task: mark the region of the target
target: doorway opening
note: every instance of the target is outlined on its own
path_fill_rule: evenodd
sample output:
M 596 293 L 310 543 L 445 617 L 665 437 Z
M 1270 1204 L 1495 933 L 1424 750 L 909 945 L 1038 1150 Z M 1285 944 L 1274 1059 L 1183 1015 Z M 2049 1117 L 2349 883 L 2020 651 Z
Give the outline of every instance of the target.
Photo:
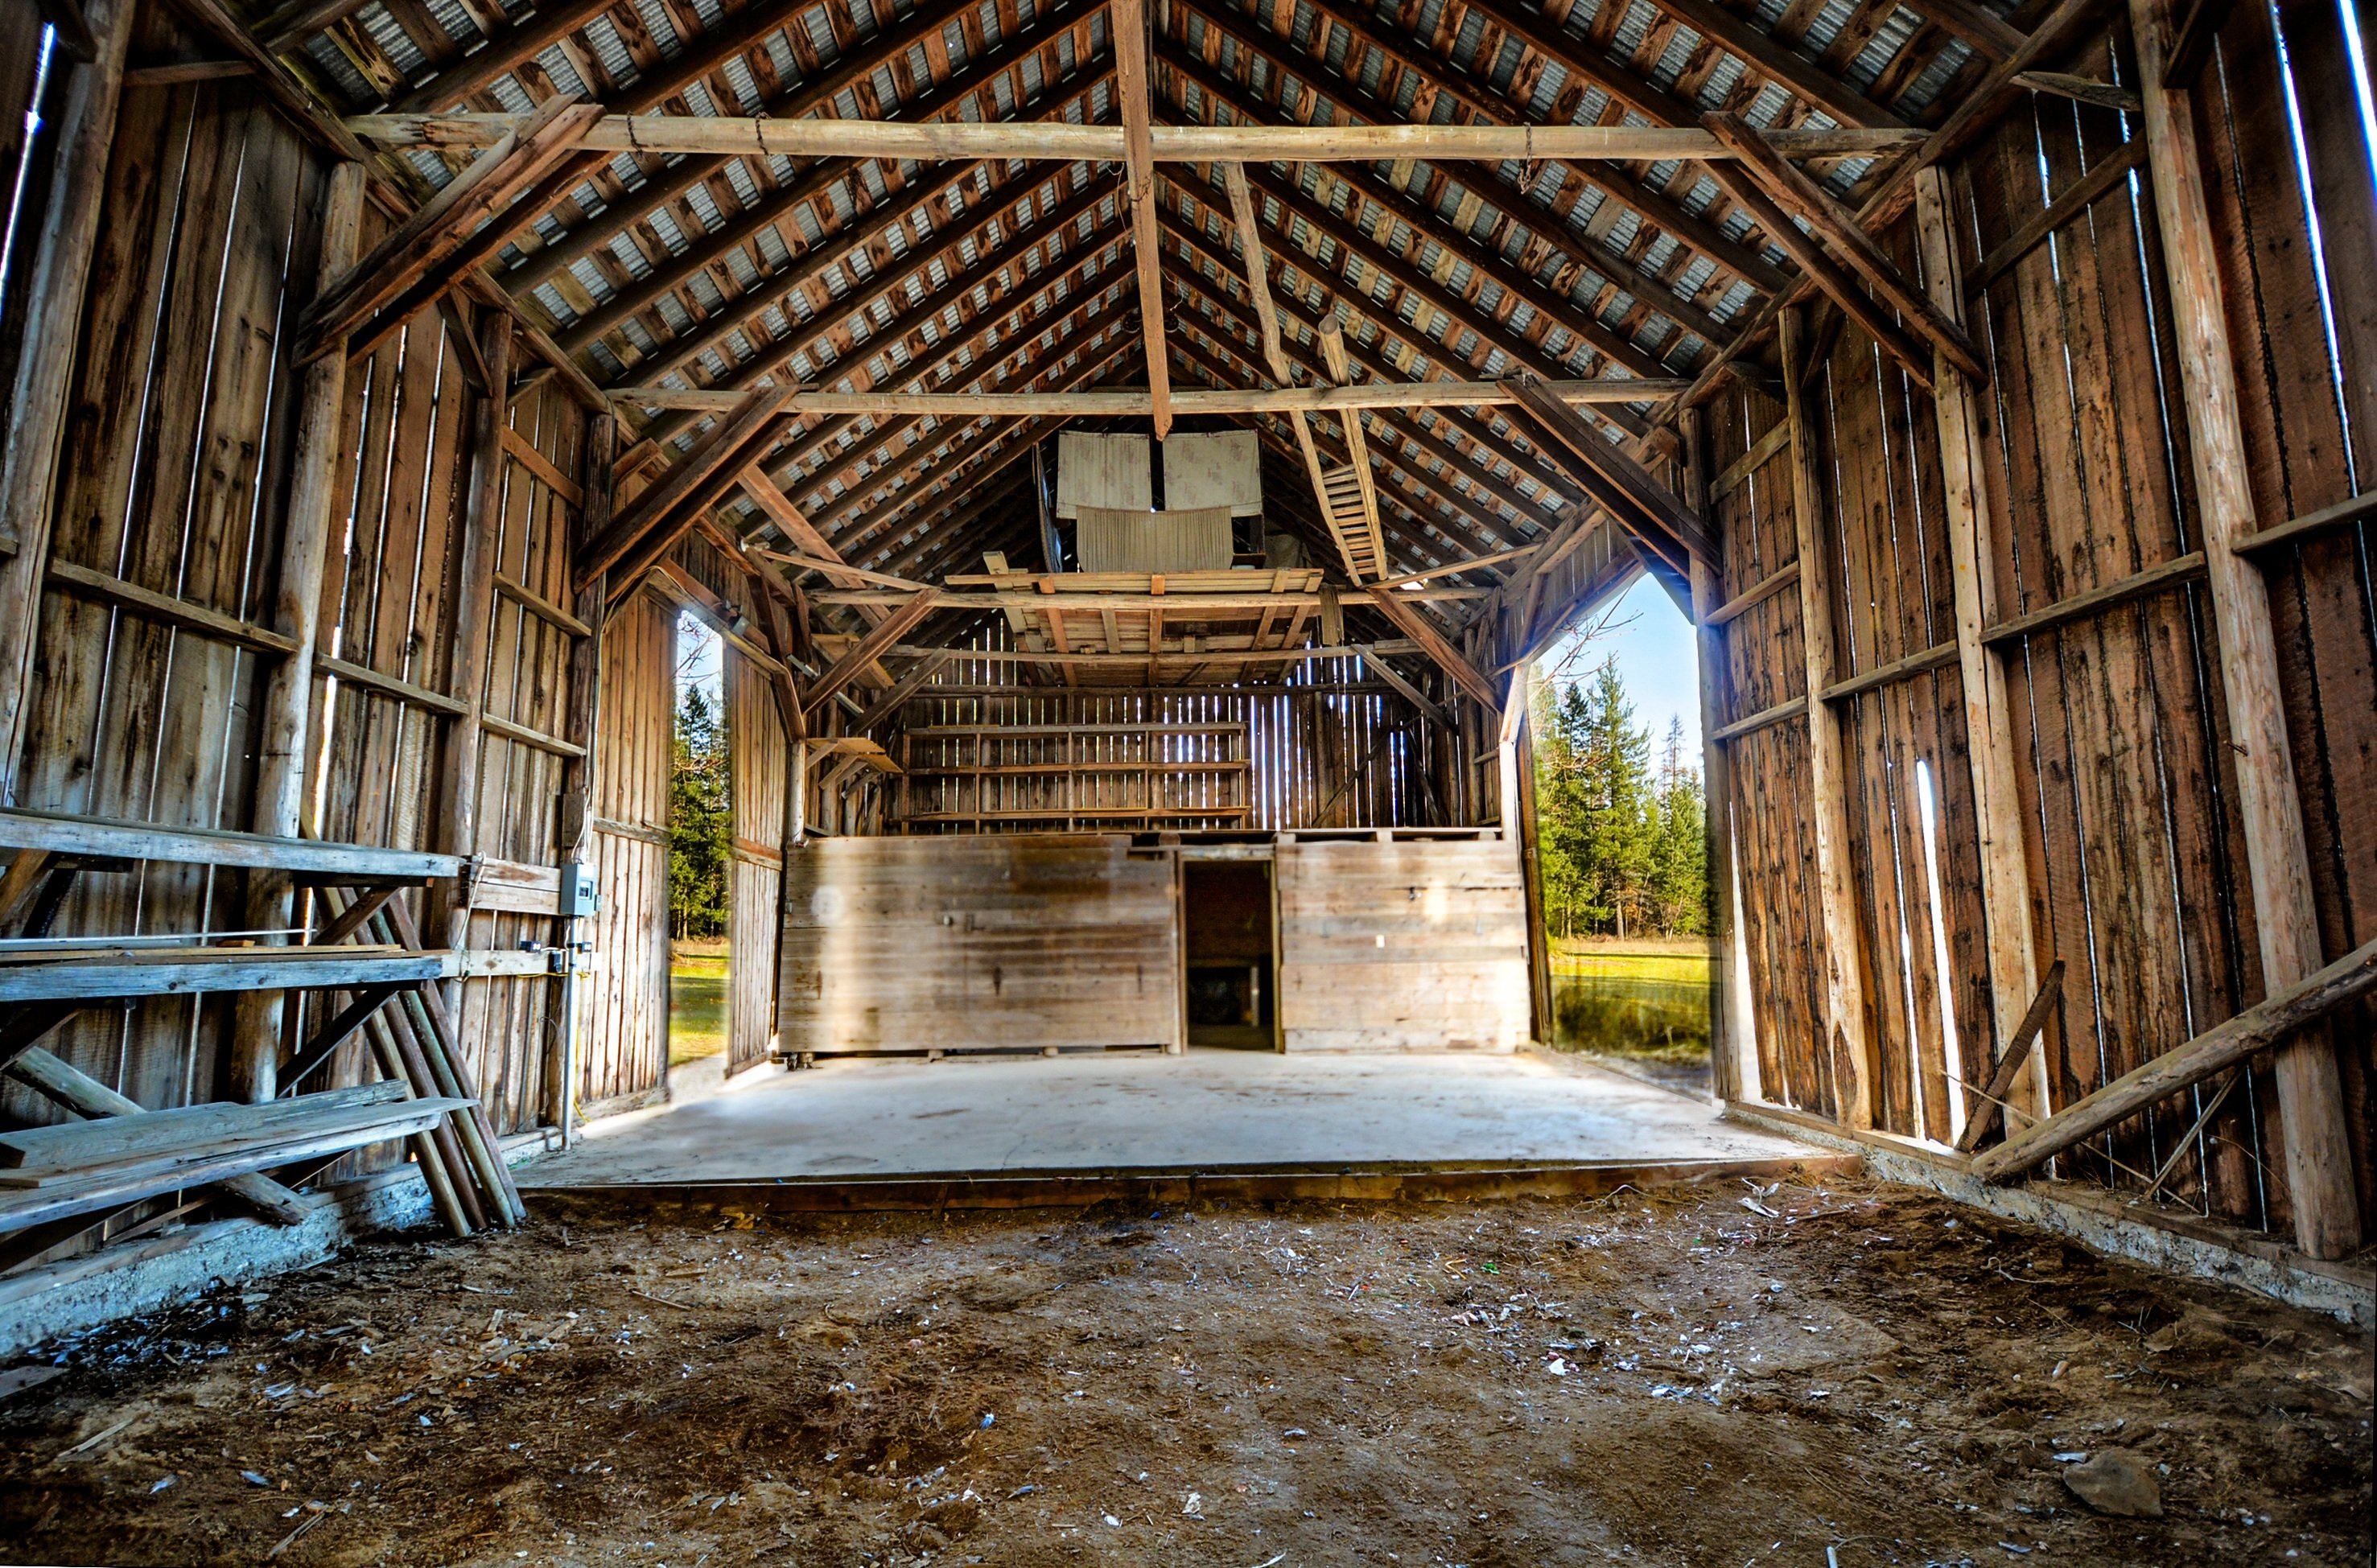
M 1550 962 L 1555 1046 L 1697 1094 L 1710 1084 L 1712 952 L 1696 647 L 1691 625 L 1663 588 L 1646 575 L 1605 612 L 1588 618 L 1544 659 L 1531 714 L 1538 852 Z
M 688 613 L 677 620 L 668 814 L 668 1062 L 673 1097 L 682 1098 L 687 1079 L 723 1072 L 728 1043 L 733 854 L 732 735 L 724 688 L 722 641 L 712 629 Z
M 1184 856 L 1181 862 L 1181 902 L 1185 970 L 1187 1040 L 1189 1045 L 1256 1050 L 1280 1049 L 1276 989 L 1278 973 L 1273 865 L 1268 859 L 1211 859 Z

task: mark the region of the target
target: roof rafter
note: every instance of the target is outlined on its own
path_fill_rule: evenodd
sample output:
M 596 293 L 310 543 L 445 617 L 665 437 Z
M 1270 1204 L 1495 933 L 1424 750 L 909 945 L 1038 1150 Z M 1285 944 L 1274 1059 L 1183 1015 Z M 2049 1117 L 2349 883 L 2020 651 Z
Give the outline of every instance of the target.
M 1609 287 L 1627 290 L 1646 306 L 1715 344 L 1725 340 L 1721 327 L 1670 277 L 1658 274 L 1605 242 L 1596 242 L 1505 178 L 1497 166 L 1480 161 L 1439 164 L 1480 197 L 1491 201 L 1511 224 L 1520 228 L 1564 266 L 1598 274 Z M 1252 56 L 1316 82 L 1338 114 L 1356 124 L 1397 124 L 1391 106 L 1329 69 L 1327 62 L 1307 56 L 1290 61 L 1287 42 L 1232 16 L 1220 5 L 1190 0 L 1186 8 Z M 1755 290 L 1762 287 L 1773 272 L 1761 262 L 1751 276 L 1735 270 L 1753 258 L 1751 251 L 1728 242 L 1715 255 L 1696 245 L 1691 236 L 1678 233 L 1678 255 L 1667 270 L 1679 276 L 1691 257 L 1703 255 L 1725 275 L 1739 276 Z M 1564 194 L 1575 168 L 1604 170 L 1607 166 L 1558 164 Z M 1663 227 L 1657 215 L 1635 208 L 1655 231 Z M 1622 206 L 1630 205 L 1622 193 L 1604 192 Z M 1647 246 L 1648 234 L 1638 231 L 1638 245 Z M 1587 179 L 1586 184 L 1624 183 Z M 1245 92 L 1255 90 L 1241 78 Z

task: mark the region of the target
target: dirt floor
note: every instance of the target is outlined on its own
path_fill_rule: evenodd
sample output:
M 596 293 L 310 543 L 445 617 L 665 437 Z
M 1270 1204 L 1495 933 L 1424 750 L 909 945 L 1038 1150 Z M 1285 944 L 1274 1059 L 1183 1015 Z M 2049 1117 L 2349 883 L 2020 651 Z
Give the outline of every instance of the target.
M 693 1213 L 626 1221 L 550 1199 L 532 1230 L 485 1242 L 390 1240 L 317 1271 L 63 1349 L 67 1372 L 0 1406 L 0 1557 L 32 1562 L 1007 1563 L 1377 1564 L 2016 1562 L 2368 1564 L 2371 1551 L 2371 1345 L 2349 1330 L 2258 1300 L 2154 1277 L 1938 1201 L 1857 1182 L 1564 1203 L 813 1218 Z M 2078 1500 L 2067 1473 L 2128 1451 L 2159 1491 L 2159 1517 L 2108 1517 Z

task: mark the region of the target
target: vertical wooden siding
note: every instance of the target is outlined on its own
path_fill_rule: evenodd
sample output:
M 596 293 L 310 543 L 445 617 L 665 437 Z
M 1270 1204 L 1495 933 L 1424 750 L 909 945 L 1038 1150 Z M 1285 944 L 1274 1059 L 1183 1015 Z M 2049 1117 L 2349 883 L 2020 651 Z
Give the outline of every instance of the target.
M 323 176 L 302 143 L 244 87 L 203 84 L 127 91 L 107 184 L 112 220 L 102 226 L 85 305 L 81 350 L 67 418 L 51 558 L 250 623 L 268 616 L 294 386 L 281 344 L 287 323 L 306 300 L 284 280 L 313 278 Z M 239 645 L 125 612 L 102 598 L 62 590 L 54 576 L 42 593 L 16 796 L 17 804 L 206 827 L 245 827 L 253 767 L 247 717 L 260 684 L 258 657 Z M 83 1014 L 49 1042 L 62 1056 L 147 1106 L 169 1106 L 218 1097 L 229 997 L 162 999 Z M 197 932 L 237 928 L 242 906 L 237 879 L 207 868 L 152 863 L 129 873 L 84 876 L 56 922 L 57 933 Z M 14 1090 L 7 1109 L 37 1119 L 55 1112 Z
M 728 1012 L 728 1072 L 733 1073 L 766 1060 L 774 1038 L 780 892 L 782 877 L 782 840 L 786 811 L 786 746 L 770 676 L 731 650 L 725 659 L 734 847 L 730 868 L 730 962 Z
M 2264 528 L 2377 489 L 2377 194 L 2372 194 L 2372 151 L 2350 106 L 2356 93 L 2340 0 L 2300 0 L 2278 7 L 2240 6 L 2231 14 L 2196 106 L 2213 216 L 2225 248 L 2223 278 L 2252 460 L 2246 467 Z M 2301 794 L 2323 951 L 2332 959 L 2377 936 L 2377 534 L 2364 522 L 2264 557 L 2295 767 Z M 2336 1021 L 2362 1214 L 2377 1213 L 2377 1161 L 2370 1145 L 2377 1121 L 2377 1005 L 2363 1004 Z
M 675 610 L 648 594 L 639 594 L 614 611 L 603 628 L 600 721 L 595 742 L 593 838 L 602 904 L 594 927 L 593 974 L 584 989 L 588 1008 L 578 1093 L 586 1106 L 651 1093 L 663 1085 L 668 1039 L 667 807 L 671 760 Z
M 312 278 L 325 175 L 312 150 L 244 86 L 207 83 L 127 91 L 109 179 L 110 211 L 89 290 L 17 789 L 18 804 L 197 826 L 244 828 L 249 820 L 254 742 L 249 722 L 267 657 L 236 636 L 184 629 L 58 576 L 78 567 L 249 625 L 269 621 L 297 382 L 286 342 Z M 323 654 L 435 693 L 447 690 L 458 500 L 471 396 L 442 316 L 424 315 L 352 370 L 321 620 Z M 424 808 L 442 746 L 484 746 L 479 853 L 541 865 L 553 864 L 557 757 L 496 735 L 460 735 L 447 713 L 317 668 L 307 753 L 306 831 L 347 842 L 425 848 Z M 229 998 L 166 999 L 85 1015 L 58 1037 L 67 1057 L 147 1105 L 219 1098 Z M 464 986 L 463 1045 L 496 1126 L 508 1132 L 544 1120 L 543 1054 L 555 1044 L 549 980 L 506 977 Z M 238 879 L 206 868 L 154 863 L 129 874 L 86 875 L 55 927 L 61 933 L 220 933 L 240 924 Z M 567 647 L 561 631 L 502 598 L 492 620 L 487 711 L 545 733 L 559 728 Z M 567 597 L 563 505 L 524 464 L 509 463 L 496 552 L 502 572 L 550 600 Z M 583 414 L 550 391 L 515 402 L 514 428 L 565 471 L 575 464 Z M 549 938 L 549 916 L 485 912 L 473 918 L 472 946 L 507 948 Z M 361 1036 L 329 1067 L 326 1084 L 377 1075 Z M 368 214 L 366 244 L 385 221 Z
M 2050 1104 L 2061 1106 L 2216 1024 L 2263 995 L 2212 623 L 2199 576 L 2180 578 L 2005 644 L 2039 961 L 2066 960 L 2066 992 L 2046 1034 Z M 2197 98 L 2198 130 L 2218 179 L 2213 194 L 2263 529 L 2370 490 L 2377 355 L 2377 201 L 2335 3 L 2237 8 Z M 2140 173 L 2123 179 L 1974 292 L 1968 316 L 1992 374 L 1982 401 L 2001 618 L 2036 612 L 2187 557 L 2200 543 L 2153 210 Z M 1949 663 L 1847 697 L 1853 861 L 1880 1126 L 1944 1141 L 1960 1123 L 1991 1042 L 2030 999 L 1990 996 L 1958 670 Z M 1853 327 L 1841 330 L 1809 379 L 1839 655 L 1835 683 L 1949 644 L 1954 632 L 1931 403 Z M 2366 526 L 2330 532 L 2267 563 L 2325 951 L 2338 956 L 2377 928 L 2377 607 Z M 1834 1097 L 1822 1052 L 1804 719 L 1793 717 L 1730 742 L 1733 816 L 1762 1087 L 1767 1098 L 1831 1114 Z M 2223 1218 L 2274 1228 L 2287 1221 L 2275 1097 L 2258 1074 L 2189 1142 L 2211 1090 L 2158 1108 L 2064 1160 L 2063 1173 L 2126 1186 L 2171 1163 L 2168 1192 Z M 2119 113 L 2040 94 L 1949 168 L 1954 221 L 1967 272 L 2100 165 L 2130 151 Z M 1723 592 L 1737 596 L 1793 559 L 1788 453 L 1734 476 L 1713 505 L 1725 541 Z M 1786 590 L 1743 612 L 1725 633 L 1732 719 L 1801 695 L 1798 601 Z M 1710 469 L 1720 474 L 1756 448 L 1782 417 L 1774 399 L 1730 387 L 1709 412 Z M 2376 1066 L 2365 1016 L 2339 1031 L 2363 1203 L 2372 1197 L 2367 1094 Z M 2101 43 L 2074 67 L 2123 80 L 2130 64 Z M 1914 271 L 1905 225 L 1883 241 Z

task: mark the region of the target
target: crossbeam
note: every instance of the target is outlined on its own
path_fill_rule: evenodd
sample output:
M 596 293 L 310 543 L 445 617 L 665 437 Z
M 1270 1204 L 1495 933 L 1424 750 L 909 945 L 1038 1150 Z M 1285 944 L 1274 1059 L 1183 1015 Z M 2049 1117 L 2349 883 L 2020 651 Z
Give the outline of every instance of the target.
M 1267 163 L 1480 160 L 1531 162 L 1542 160 L 1619 161 L 1725 160 L 1739 156 L 1708 130 L 1683 126 L 1393 125 L 1332 126 L 1152 126 L 1145 156 L 1160 163 L 1236 161 Z M 1129 158 L 1129 135 L 1121 125 L 965 122 L 926 124 L 655 114 L 603 116 L 576 142 L 582 150 L 603 152 L 892 159 L 929 161 L 993 158 L 1123 163 Z M 504 113 L 357 114 L 343 123 L 352 135 L 385 147 L 460 149 L 493 145 L 518 132 L 530 117 Z M 1920 130 L 1886 128 L 1804 128 L 1767 131 L 1765 140 L 1782 153 L 1796 158 L 1874 156 L 1924 140 Z
M 1155 404 L 1150 388 L 1133 387 L 1083 391 L 920 393 L 895 389 L 837 391 L 803 388 L 791 394 L 777 411 L 787 415 L 853 416 L 856 415 L 1150 417 Z M 1169 401 L 1176 416 L 1487 407 L 1516 403 L 1518 397 L 1500 382 L 1451 380 L 1408 383 L 1364 382 L 1353 386 L 1172 391 Z M 1552 397 L 1573 405 L 1616 405 L 1652 401 L 1681 391 L 1689 384 L 1680 378 L 1616 377 L 1543 381 L 1542 387 Z M 708 412 L 734 409 L 748 395 L 741 391 L 645 385 L 616 387 L 610 394 L 615 403 L 642 409 Z

